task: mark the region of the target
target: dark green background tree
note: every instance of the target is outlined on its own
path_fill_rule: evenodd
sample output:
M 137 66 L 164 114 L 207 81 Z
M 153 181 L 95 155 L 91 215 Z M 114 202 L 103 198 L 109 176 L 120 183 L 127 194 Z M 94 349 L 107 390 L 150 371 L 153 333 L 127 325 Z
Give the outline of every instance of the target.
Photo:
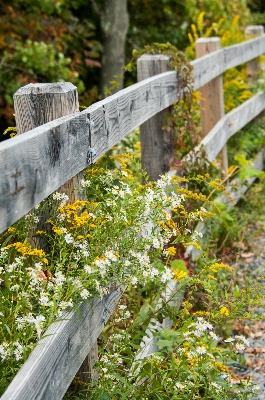
M 209 26 L 223 18 L 225 26 L 229 27 L 233 18 L 236 14 L 240 15 L 240 22 L 243 26 L 253 22 L 261 23 L 264 18 L 264 2 L 260 0 L 252 0 L 248 2 L 252 12 L 252 19 L 245 0 L 187 0 L 18 0 L 0 1 L 0 133 L 8 126 L 14 126 L 13 95 L 18 88 L 30 82 L 70 81 L 77 85 L 80 97 L 80 103 L 87 106 L 101 98 L 110 81 L 119 80 L 120 88 L 123 86 L 122 65 L 129 61 L 134 48 L 141 50 L 146 44 L 169 42 L 183 50 L 188 44 L 188 35 L 191 24 L 196 22 L 201 11 L 205 11 L 205 25 Z M 125 73 L 125 86 L 136 81 L 136 76 Z

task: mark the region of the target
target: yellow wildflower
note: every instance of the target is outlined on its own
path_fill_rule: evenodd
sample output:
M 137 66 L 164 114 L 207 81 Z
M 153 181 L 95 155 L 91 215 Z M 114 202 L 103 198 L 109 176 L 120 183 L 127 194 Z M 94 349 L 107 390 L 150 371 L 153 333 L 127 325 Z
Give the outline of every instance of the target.
M 170 247 L 166 249 L 166 254 L 170 256 L 175 256 L 176 252 L 176 251 L 175 247 Z
M 12 227 L 8 228 L 7 232 L 9 233 L 13 233 L 17 231 L 17 229 Z
M 219 312 L 221 315 L 229 316 L 229 314 L 230 314 L 228 309 L 226 308 L 228 307 L 222 307 Z
M 174 274 L 174 280 L 179 281 L 185 277 L 186 275 L 187 277 L 187 272 L 185 271 L 180 271 L 172 270 Z

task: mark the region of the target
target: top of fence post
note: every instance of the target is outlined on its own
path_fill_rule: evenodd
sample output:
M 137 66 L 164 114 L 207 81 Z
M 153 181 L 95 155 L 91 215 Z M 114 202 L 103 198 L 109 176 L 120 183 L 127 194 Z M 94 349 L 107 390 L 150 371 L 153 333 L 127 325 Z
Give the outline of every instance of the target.
M 55 83 L 32 83 L 20 88 L 14 95 L 14 104 L 17 129 L 17 133 L 20 134 L 51 121 L 56 119 L 73 113 L 79 111 L 77 88 L 72 83 L 66 82 L 57 82 Z

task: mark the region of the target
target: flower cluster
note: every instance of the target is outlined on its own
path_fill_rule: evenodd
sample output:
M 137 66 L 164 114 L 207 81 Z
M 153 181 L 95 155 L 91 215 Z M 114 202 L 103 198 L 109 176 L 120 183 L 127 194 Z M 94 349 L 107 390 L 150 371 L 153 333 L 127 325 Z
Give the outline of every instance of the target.
M 152 282 L 161 286 L 165 285 L 176 276 L 170 266 L 169 258 L 175 255 L 176 251 L 170 244 L 171 238 L 177 237 L 179 242 L 184 244 L 190 242 L 192 234 L 185 230 L 185 223 L 181 232 L 176 218 L 184 209 L 186 194 L 179 193 L 179 183 L 168 175 L 162 176 L 157 182 L 142 186 L 130 178 L 130 174 L 124 170 L 90 170 L 89 176 L 80 183 L 89 200 L 79 200 L 71 204 L 67 194 L 55 192 L 47 202 L 50 215 L 47 223 L 50 228 L 45 232 L 36 225 L 45 208 L 45 202 L 37 205 L 30 215 L 25 218 L 24 233 L 17 227 L 10 228 L 7 233 L 16 239 L 2 247 L 0 255 L 0 281 L 5 289 L 1 304 L 0 315 L 0 330 L 2 335 L 1 352 L 2 362 L 0 369 L 2 374 L 7 372 L 5 361 L 11 357 L 18 366 L 22 359 L 19 355 L 24 354 L 23 359 L 30 353 L 33 344 L 39 339 L 50 322 L 73 309 L 74 305 L 95 297 L 103 297 L 109 290 L 111 286 L 133 287 L 139 284 L 145 285 Z M 47 244 L 45 252 L 34 247 L 33 241 L 27 241 L 29 231 L 32 237 L 41 235 Z M 121 321 L 130 319 L 130 312 L 125 309 L 119 316 Z M 166 247 L 166 259 L 162 265 L 159 261 Z M 6 325 L 15 327 L 12 332 L 6 329 Z M 200 219 L 200 210 L 193 220 Z

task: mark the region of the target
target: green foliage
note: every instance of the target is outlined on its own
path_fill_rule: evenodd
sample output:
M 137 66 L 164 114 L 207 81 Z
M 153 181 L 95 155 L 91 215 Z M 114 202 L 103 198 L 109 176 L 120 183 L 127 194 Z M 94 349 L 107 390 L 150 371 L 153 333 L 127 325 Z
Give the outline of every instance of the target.
M 144 186 L 138 183 L 127 164 L 133 156 L 129 154 L 113 156 L 121 168 L 110 170 L 94 166 L 87 171 L 86 178 L 81 184 L 86 193 L 88 200 L 77 201 L 72 204 L 67 204 L 68 198 L 66 194 L 56 193 L 7 230 L 0 238 L 2 245 L 0 253 L 0 319 L 1 342 L 0 346 L 1 392 L 28 356 L 35 344 L 49 324 L 59 317 L 63 317 L 64 310 L 71 310 L 83 301 L 95 297 L 101 297 L 108 292 L 110 287 L 134 287 L 139 283 L 147 287 L 149 280 L 159 291 L 170 278 L 182 279 L 188 274 L 183 269 L 182 261 L 177 262 L 179 268 L 171 269 L 171 257 L 176 251 L 169 248 L 163 253 L 166 260 L 159 266 L 164 247 L 174 237 L 179 246 L 196 245 L 196 236 L 190 231 L 196 220 L 212 215 L 200 209 L 200 204 L 205 203 L 205 198 L 179 188 L 179 179 L 163 175 L 159 181 Z M 185 207 L 184 199 L 198 199 L 191 217 Z M 35 247 L 36 239 L 41 237 L 47 248 L 46 252 Z M 46 215 L 45 231 L 39 229 L 38 221 Z M 124 311 L 121 321 L 128 319 L 130 315 Z M 172 215 L 164 210 L 171 209 Z M 47 207 L 50 215 L 45 214 Z

